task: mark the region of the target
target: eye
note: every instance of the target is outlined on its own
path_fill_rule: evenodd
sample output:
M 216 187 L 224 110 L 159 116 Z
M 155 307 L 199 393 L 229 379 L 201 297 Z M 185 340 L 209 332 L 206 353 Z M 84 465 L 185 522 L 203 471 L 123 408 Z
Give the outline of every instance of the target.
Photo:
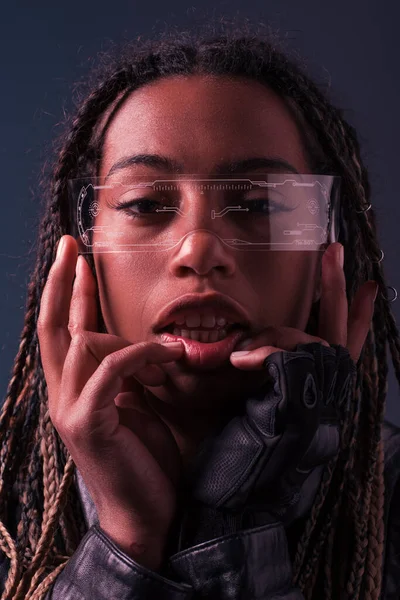
M 268 212 L 273 204 L 269 199 L 265 198 L 256 198 L 254 199 L 248 200 L 244 200 L 245 206 L 248 208 L 250 208 L 251 212 L 267 211 L 268 209 Z
M 151 216 L 154 218 L 168 215 L 171 216 L 175 214 L 172 203 L 167 204 L 168 200 L 165 198 L 160 202 L 154 199 L 142 197 L 137 199 L 124 202 L 119 201 L 112 204 L 113 209 L 123 212 L 133 219 L 144 219 Z M 261 216 L 269 215 L 280 212 L 288 212 L 294 208 L 286 206 L 280 202 L 276 202 L 266 198 L 240 199 L 237 198 L 235 202 L 243 207 L 250 209 L 246 212 L 241 212 L 240 217 L 249 216 L 257 214 Z M 238 213 L 230 212 L 231 216 L 237 219 Z M 163 210 L 168 206 L 172 210 Z
M 153 214 L 157 216 L 164 214 L 164 211 L 157 212 L 157 208 L 162 208 L 165 204 L 156 201 L 148 198 L 138 198 L 140 199 L 133 200 L 126 202 L 118 202 L 113 205 L 114 210 L 121 210 L 133 219 L 138 218 L 143 218 L 143 216 Z
M 267 198 L 253 198 L 255 199 L 245 200 L 247 199 L 242 200 L 242 205 L 250 209 L 250 213 L 260 212 L 264 214 L 268 213 L 269 214 L 279 212 L 285 212 L 293 210 L 291 207 L 286 206 L 282 203 L 273 201 Z

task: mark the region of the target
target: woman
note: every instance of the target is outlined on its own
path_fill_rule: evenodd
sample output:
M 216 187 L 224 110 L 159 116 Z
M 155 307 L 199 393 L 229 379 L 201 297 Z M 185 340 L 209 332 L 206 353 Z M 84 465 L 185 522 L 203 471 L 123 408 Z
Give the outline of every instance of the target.
M 389 532 L 398 517 L 390 504 L 399 468 L 399 430 L 384 420 L 387 379 L 386 341 L 399 377 L 399 337 L 387 295 L 366 170 L 361 161 L 356 132 L 296 63 L 281 52 L 272 36 L 254 35 L 242 30 L 217 37 L 192 37 L 185 35 L 127 46 L 126 55 L 104 68 L 102 79 L 82 102 L 61 147 L 41 228 L 37 265 L 31 280 L 24 331 L 1 416 L 1 547 L 3 551 L 3 599 L 42 598 L 275 598 L 395 598 L 400 594 L 395 582 L 396 538 Z M 199 225 L 204 213 L 195 210 L 196 226 L 172 251 L 147 254 L 105 254 L 78 256 L 79 247 L 72 234 L 72 207 L 67 182 L 78 177 L 157 176 L 160 172 L 211 173 L 220 163 L 251 158 L 274 157 L 297 173 L 329 174 L 341 176 L 342 238 L 327 249 L 320 264 L 320 252 L 262 252 L 257 254 L 232 251 Z M 201 502 L 202 497 L 228 485 L 224 464 L 237 471 L 244 454 L 223 456 L 231 441 L 244 439 L 243 421 L 235 420 L 247 400 L 263 389 L 263 399 L 273 398 L 268 377 L 273 376 L 282 395 L 283 356 L 326 366 L 332 357 L 348 369 L 335 375 L 356 375 L 356 385 L 339 387 L 349 400 L 342 420 L 326 425 L 293 458 L 293 468 L 308 451 L 307 477 L 299 495 L 281 468 L 275 468 L 275 496 L 258 496 L 265 513 L 245 519 L 246 509 L 228 512 L 238 499 L 230 493 L 231 505 Z M 166 315 L 183 325 L 169 308 L 185 295 L 193 293 L 212 299 L 203 309 L 220 309 L 211 296 L 219 294 L 243 327 L 228 355 L 206 350 L 207 342 L 190 344 L 185 333 L 162 335 Z M 264 440 L 263 456 L 273 451 L 271 442 L 282 439 L 277 420 Z M 192 497 L 182 482 L 192 473 L 206 482 Z M 250 338 L 248 354 L 233 356 L 245 335 Z M 286 371 L 286 396 L 296 393 L 295 379 Z M 274 458 L 296 454 L 296 444 L 271 454 Z M 224 442 L 205 453 L 199 451 L 201 441 Z M 241 166 L 245 172 L 260 172 L 260 164 L 254 161 Z M 253 473 L 247 474 L 253 490 L 258 489 Z M 277 165 L 266 167 L 261 172 L 277 173 Z M 334 440 L 334 452 L 323 447 Z

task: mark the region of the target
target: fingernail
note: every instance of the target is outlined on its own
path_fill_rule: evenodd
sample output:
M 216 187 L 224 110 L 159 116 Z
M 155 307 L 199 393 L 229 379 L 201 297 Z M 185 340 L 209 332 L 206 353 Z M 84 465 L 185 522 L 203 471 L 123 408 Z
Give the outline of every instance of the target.
M 61 257 L 64 245 L 65 245 L 64 240 L 64 238 L 61 238 L 60 240 L 57 248 L 56 259 L 57 260 Z
M 235 347 L 239 350 L 241 350 L 245 348 L 251 344 L 253 340 L 251 338 L 247 338 L 243 340 Z
M 250 354 L 250 351 L 236 351 L 232 353 L 231 352 L 231 357 L 235 358 L 240 357 L 245 355 Z
M 178 342 L 180 341 L 176 342 L 162 342 L 162 345 L 172 348 L 175 348 L 182 347 L 182 342 Z

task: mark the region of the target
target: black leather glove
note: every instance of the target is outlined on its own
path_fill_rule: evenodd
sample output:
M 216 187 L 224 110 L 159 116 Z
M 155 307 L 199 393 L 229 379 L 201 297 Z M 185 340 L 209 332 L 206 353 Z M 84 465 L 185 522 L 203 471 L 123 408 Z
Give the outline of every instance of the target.
M 204 439 L 186 474 L 188 489 L 193 498 L 203 504 L 233 514 L 260 509 L 267 512 L 286 526 L 300 516 L 297 510 L 303 484 L 315 467 L 326 463 L 338 453 L 340 438 L 340 422 L 349 406 L 356 377 L 356 366 L 347 349 L 340 345 L 333 344 L 329 347 L 314 342 L 307 344 L 298 344 L 294 351 L 277 351 L 267 357 L 264 364 L 271 378 L 264 393 L 247 399 L 244 415 L 236 417 L 227 424 L 217 436 Z M 310 507 L 304 506 L 302 513 Z

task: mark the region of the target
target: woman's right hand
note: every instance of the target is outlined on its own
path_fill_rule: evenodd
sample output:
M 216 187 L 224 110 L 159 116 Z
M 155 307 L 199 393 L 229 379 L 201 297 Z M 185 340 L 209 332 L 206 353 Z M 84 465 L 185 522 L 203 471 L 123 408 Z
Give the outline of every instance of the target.
M 76 271 L 78 251 L 77 243 L 72 236 L 67 235 L 62 238 L 65 247 L 52 266 L 43 292 L 38 323 L 38 332 L 41 358 L 47 385 L 50 418 L 82 476 L 96 507 L 100 526 L 126 553 L 149 568 L 155 569 L 160 566 L 168 532 L 176 511 L 176 491 L 182 467 L 180 452 L 171 431 L 145 401 L 145 386 L 159 386 L 166 382 L 166 374 L 159 365 L 179 359 L 183 351 L 182 345 L 175 347 L 149 342 L 132 343 L 118 336 L 97 332 L 96 280 L 83 257 L 79 258 L 80 267 Z

